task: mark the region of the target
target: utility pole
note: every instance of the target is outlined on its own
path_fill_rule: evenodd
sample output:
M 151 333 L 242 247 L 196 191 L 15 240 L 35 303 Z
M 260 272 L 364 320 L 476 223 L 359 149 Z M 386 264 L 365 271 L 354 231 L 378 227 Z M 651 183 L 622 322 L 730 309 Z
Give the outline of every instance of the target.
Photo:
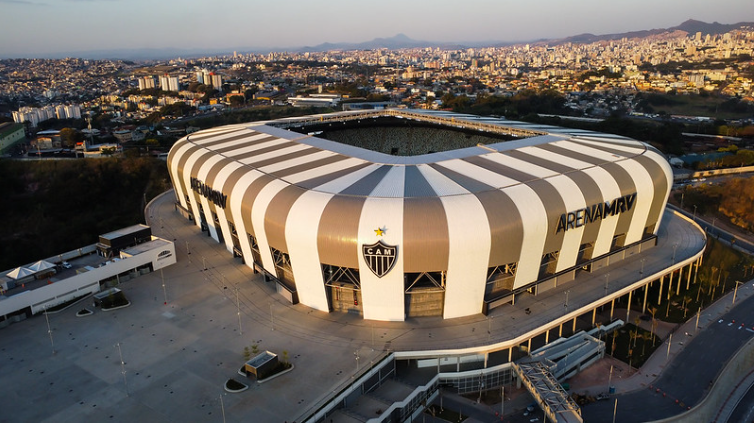
M 56 352 L 54 346 L 54 344 L 51 327 L 49 321 L 47 310 L 48 307 L 45 307 L 44 313 L 47 325 L 49 337 L 50 337 L 52 352 L 53 356 Z
M 128 388 L 126 376 L 125 363 L 122 356 L 122 353 L 119 341 L 116 345 L 118 349 L 120 359 L 121 363 L 122 373 L 124 381 L 124 385 L 125 387 L 127 396 L 131 396 L 130 395 Z
M 167 301 L 166 288 L 163 271 L 163 269 L 160 269 L 161 278 L 162 282 L 162 286 L 164 295 L 164 305 L 167 305 Z
M 237 307 L 237 311 L 239 327 L 239 335 L 242 335 L 241 316 L 240 309 L 239 290 L 237 285 L 235 288 L 236 293 Z

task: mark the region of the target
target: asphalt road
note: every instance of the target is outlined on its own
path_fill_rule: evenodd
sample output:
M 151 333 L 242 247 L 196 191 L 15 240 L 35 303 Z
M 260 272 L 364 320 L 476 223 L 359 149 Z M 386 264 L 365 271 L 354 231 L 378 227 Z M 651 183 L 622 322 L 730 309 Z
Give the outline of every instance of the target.
M 723 315 L 720 322 L 714 322 L 696 335 L 690 337 L 682 333 L 674 333 L 673 342 L 687 342 L 686 346 L 663 372 L 660 378 L 653 384 L 653 388 L 617 396 L 618 402 L 616 421 L 625 422 L 641 422 L 666 418 L 677 414 L 689 407 L 693 407 L 701 401 L 714 380 L 729 358 L 754 335 L 754 296 L 735 304 L 734 308 Z M 582 414 L 586 422 L 612 421 L 614 401 L 605 401 L 592 403 L 582 408 Z

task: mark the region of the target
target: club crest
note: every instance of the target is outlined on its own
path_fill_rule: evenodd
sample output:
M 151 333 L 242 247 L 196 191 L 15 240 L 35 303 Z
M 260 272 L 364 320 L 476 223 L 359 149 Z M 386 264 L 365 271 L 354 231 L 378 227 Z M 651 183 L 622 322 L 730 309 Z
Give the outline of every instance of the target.
M 397 254 L 397 246 L 392 246 L 385 244 L 380 240 L 372 245 L 362 245 L 362 251 L 365 262 L 369 268 L 379 279 L 390 271 L 396 262 Z

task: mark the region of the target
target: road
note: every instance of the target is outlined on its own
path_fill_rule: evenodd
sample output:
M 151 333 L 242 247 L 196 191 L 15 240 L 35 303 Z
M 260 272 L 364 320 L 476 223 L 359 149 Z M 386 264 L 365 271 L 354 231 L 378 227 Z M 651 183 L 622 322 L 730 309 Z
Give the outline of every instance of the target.
M 754 296 L 739 302 L 718 321 L 712 323 L 696 335 L 689 337 L 682 333 L 675 334 L 673 342 L 684 342 L 688 343 L 653 385 L 653 389 L 646 389 L 627 394 L 618 395 L 617 422 L 639 422 L 662 419 L 677 414 L 688 407 L 693 407 L 701 401 L 719 372 L 730 357 L 754 335 Z M 581 409 L 586 422 L 610 421 L 613 417 L 613 401 L 591 403 Z

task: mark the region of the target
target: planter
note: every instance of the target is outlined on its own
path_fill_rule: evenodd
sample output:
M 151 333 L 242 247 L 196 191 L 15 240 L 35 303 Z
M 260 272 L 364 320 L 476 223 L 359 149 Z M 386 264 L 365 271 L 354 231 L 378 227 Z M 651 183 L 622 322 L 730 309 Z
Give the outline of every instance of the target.
M 248 389 L 248 385 L 246 385 L 232 378 L 228 379 L 224 385 L 224 390 L 230 393 L 237 393 L 242 392 Z

